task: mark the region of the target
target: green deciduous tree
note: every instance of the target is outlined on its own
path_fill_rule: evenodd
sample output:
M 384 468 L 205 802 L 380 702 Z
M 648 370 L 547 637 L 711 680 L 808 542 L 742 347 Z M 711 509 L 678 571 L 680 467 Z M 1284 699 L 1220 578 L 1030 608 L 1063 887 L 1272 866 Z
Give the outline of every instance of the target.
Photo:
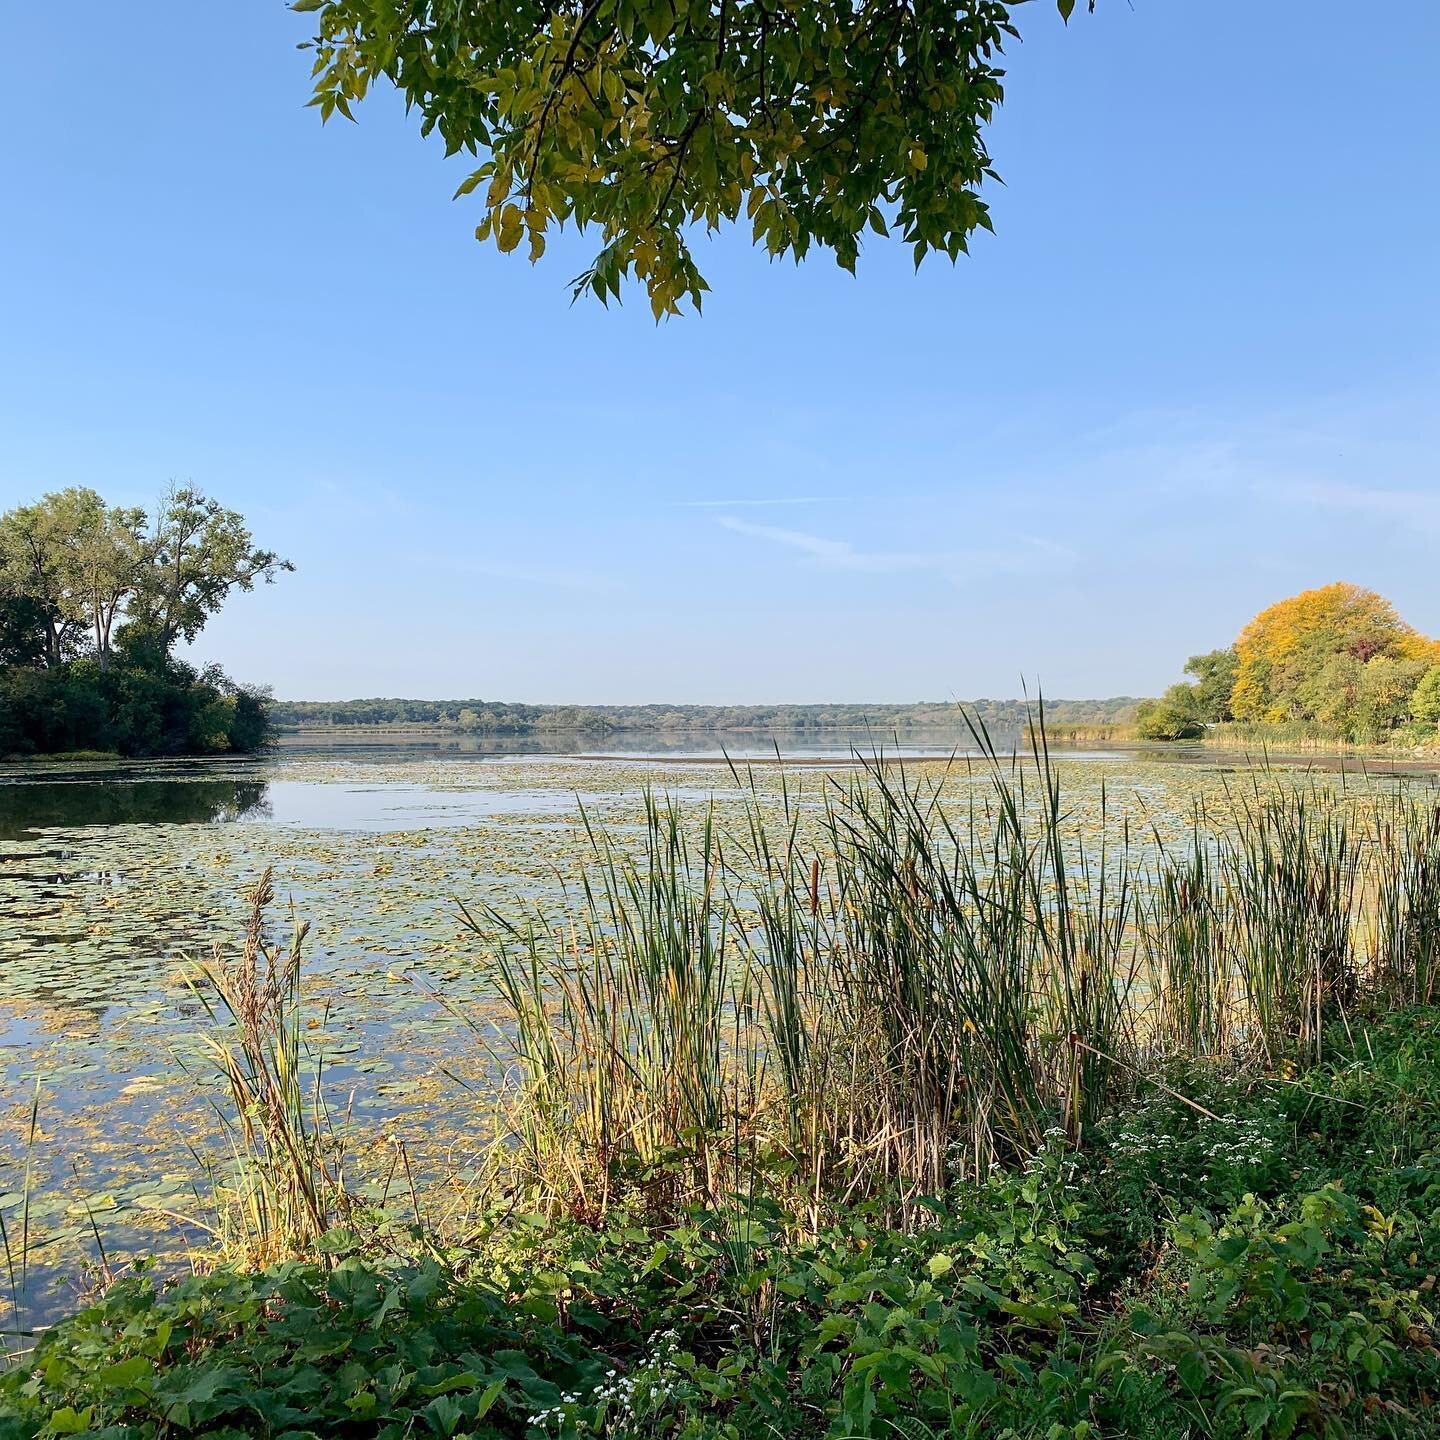
M 1411 719 L 1413 695 L 1429 667 L 1425 661 L 1376 656 L 1363 666 L 1353 728 L 1354 739 L 1381 740 Z
M 1412 718 L 1419 723 L 1440 725 L 1440 663 L 1429 668 L 1418 684 L 1412 698 L 1411 705 Z
M 41 606 L 27 596 L 7 594 L 0 588 L 0 669 L 19 666 L 38 667 L 46 663 L 46 636 L 45 613 Z
M 1428 667 L 1425 662 L 1378 655 L 1363 662 L 1350 654 L 1335 655 L 1297 687 L 1297 697 L 1307 714 L 1332 734 L 1345 739 L 1371 743 L 1381 741 L 1411 718 L 1413 696 Z
M 109 669 L 115 625 L 123 607 L 140 586 L 146 566 L 144 531 L 145 513 L 139 508 L 107 506 L 95 491 L 87 490 L 62 492 L 72 502 L 60 521 L 67 531 L 67 605 L 77 620 L 89 626 L 102 673 Z
M 89 487 L 71 487 L 6 513 L 0 522 L 0 583 L 11 596 L 24 601 L 43 638 L 41 646 L 47 665 L 60 665 L 83 631 L 89 631 L 102 670 L 108 669 L 114 626 L 124 604 L 135 591 L 143 567 L 143 510 L 109 506 Z
M 468 152 L 482 161 L 459 190 L 482 198 L 477 237 L 540 258 L 551 229 L 566 222 L 598 230 L 602 248 L 575 285 L 605 299 L 631 274 L 645 285 L 655 316 L 675 312 L 685 296 L 698 307 L 707 287 L 692 258 L 688 234 L 743 220 L 770 255 L 804 257 L 813 245 L 829 249 L 852 270 L 865 232 L 898 233 L 919 260 L 932 250 L 957 258 L 975 229 L 991 227 L 980 187 L 993 172 L 983 133 L 1002 97 L 1001 46 L 1015 34 L 1008 4 L 995 0 L 568 0 L 542 6 L 445 0 L 294 0 L 293 9 L 316 13 L 314 101 L 322 116 L 347 115 L 378 80 L 394 83 L 420 118 L 422 134 L 438 131 L 450 153 Z M 1067 20 L 1076 0 L 1057 0 Z
M 0 516 L 0 592 L 10 601 L 9 620 L 13 626 L 27 617 L 38 627 L 29 647 L 18 641 L 19 648 L 38 648 L 45 665 L 56 669 L 74 652 L 77 640 L 85 628 L 84 617 L 73 602 L 73 571 L 70 561 L 71 519 L 85 504 L 75 498 L 85 492 L 67 491 L 53 494 L 36 503 L 17 507 Z
M 1293 707 L 1298 714 L 1319 724 L 1323 729 L 1340 738 L 1354 739 L 1365 667 L 1364 662 L 1346 652 L 1326 657 L 1318 667 L 1301 676 L 1293 686 Z
M 293 570 L 293 564 L 268 550 L 256 548 L 244 517 L 190 487 L 172 488 L 161 500 L 147 540 L 145 562 L 132 615 L 134 622 L 156 637 L 161 649 L 168 652 L 180 638 L 190 643 L 234 590 L 250 591 L 258 579 L 271 584 L 279 572 Z
M 140 508 L 108 505 L 96 491 L 73 486 L 0 515 L 0 753 L 115 748 L 134 755 L 255 748 L 269 733 L 268 701 L 262 693 L 237 686 L 216 669 L 199 674 L 170 654 L 175 641 L 192 639 L 229 594 L 292 567 L 273 553 L 256 548 L 242 517 L 191 489 L 171 490 L 150 520 Z
M 1143 700 L 1136 711 L 1136 729 L 1141 738 L 1170 741 L 1198 737 L 1203 733 L 1206 723 L 1201 713 L 1196 686 L 1180 683 L 1170 686 L 1159 700 Z
M 1185 672 L 1195 678 L 1193 701 L 1199 718 L 1206 723 L 1219 723 L 1233 719 L 1231 701 L 1238 661 L 1233 646 L 1190 657 L 1184 666 Z

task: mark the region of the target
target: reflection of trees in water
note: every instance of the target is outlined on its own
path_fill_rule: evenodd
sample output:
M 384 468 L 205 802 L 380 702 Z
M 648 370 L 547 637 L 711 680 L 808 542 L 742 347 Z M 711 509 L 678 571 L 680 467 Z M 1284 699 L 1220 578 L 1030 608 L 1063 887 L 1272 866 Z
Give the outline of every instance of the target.
M 604 755 L 681 758 L 701 754 L 713 757 L 723 752 L 744 756 L 751 755 L 793 757 L 820 754 L 847 757 L 854 751 L 866 756 L 901 749 L 944 757 L 956 750 L 973 751 L 974 739 L 961 725 L 944 728 L 888 728 L 878 725 L 871 727 L 822 727 L 778 730 L 734 728 L 707 730 L 638 729 L 588 732 L 539 732 L 525 735 L 465 734 L 451 736 L 418 732 L 390 737 L 359 727 L 336 726 L 320 740 L 301 730 L 282 737 L 281 744 L 286 754 L 332 756 L 337 753 L 384 760 L 458 755 L 479 757 Z M 1020 731 L 1006 725 L 990 728 L 991 741 L 1004 753 L 1020 742 Z
M 268 815 L 267 782 L 260 780 L 33 782 L 0 785 L 0 838 L 16 838 L 27 830 L 95 825 L 220 823 Z

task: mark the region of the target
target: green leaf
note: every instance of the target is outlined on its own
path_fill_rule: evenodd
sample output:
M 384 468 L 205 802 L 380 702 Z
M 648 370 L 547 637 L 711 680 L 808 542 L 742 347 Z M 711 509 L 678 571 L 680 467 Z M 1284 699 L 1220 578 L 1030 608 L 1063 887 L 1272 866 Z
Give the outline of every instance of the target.
M 491 1383 L 481 1394 L 477 1404 L 474 1418 L 478 1420 L 483 1418 L 492 1407 L 504 1388 L 506 1382 L 503 1377 Z
M 83 1410 L 77 1411 L 69 1407 L 64 1407 L 52 1413 L 47 1423 L 39 1433 L 52 1436 L 81 1434 L 90 1429 L 93 1407 L 87 1407 Z
M 424 1412 L 426 1419 L 437 1433 L 445 1437 L 453 1435 L 465 1414 L 464 1407 L 457 1401 L 448 1396 L 439 1396 L 434 1399 Z
M 466 1371 L 420 1388 L 420 1393 L 428 1397 L 452 1394 L 459 1390 L 473 1390 L 480 1378 L 472 1372 Z
M 137 1356 L 102 1367 L 100 1374 L 101 1384 L 123 1389 L 137 1387 L 141 1381 L 150 1379 L 153 1374 L 152 1361 L 142 1356 Z

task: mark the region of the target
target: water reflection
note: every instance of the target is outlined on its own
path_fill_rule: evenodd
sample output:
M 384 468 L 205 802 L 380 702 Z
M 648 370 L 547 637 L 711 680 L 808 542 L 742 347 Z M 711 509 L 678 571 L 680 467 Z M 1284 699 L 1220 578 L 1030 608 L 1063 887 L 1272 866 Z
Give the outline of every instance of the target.
M 398 730 L 393 736 L 359 727 L 351 735 L 343 725 L 282 733 L 278 747 L 286 755 L 332 757 L 339 754 L 361 758 L 488 758 L 552 757 L 718 759 L 726 755 L 736 758 L 773 757 L 777 750 L 788 759 L 848 758 L 855 754 L 947 756 L 953 752 L 976 753 L 974 738 L 962 727 L 897 730 L 883 728 L 829 726 L 806 730 L 679 731 L 660 728 L 585 732 L 545 732 L 521 735 L 424 733 Z M 990 735 L 998 750 L 1007 750 L 1019 742 L 1019 731 L 998 729 Z
M 192 780 L 97 781 L 88 779 L 73 781 L 46 781 L 0 784 L 0 839 L 17 839 L 34 830 L 102 825 L 147 824 L 161 825 L 220 823 L 265 817 L 268 813 L 266 780 Z

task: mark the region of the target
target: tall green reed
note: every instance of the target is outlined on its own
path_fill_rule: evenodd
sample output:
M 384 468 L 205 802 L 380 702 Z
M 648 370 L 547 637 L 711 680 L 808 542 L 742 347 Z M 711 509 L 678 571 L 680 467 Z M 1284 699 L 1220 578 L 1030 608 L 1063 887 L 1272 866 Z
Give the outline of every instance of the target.
M 1226 897 L 1213 842 L 1196 823 L 1182 855 L 1163 853 L 1144 890 L 1139 930 L 1146 968 L 1146 1005 L 1142 1027 L 1157 1055 L 1218 1059 L 1229 1057 L 1236 1042 L 1237 1002 L 1240 998 L 1232 952 L 1233 937 Z
M 1237 816 L 1224 840 L 1221 863 L 1233 918 L 1233 952 L 1246 997 L 1253 1038 L 1269 1061 L 1287 1057 L 1318 1061 L 1326 1024 L 1345 1015 L 1354 1000 L 1357 982 L 1354 936 L 1358 918 L 1359 866 L 1352 814 L 1314 786 L 1261 788 L 1258 780 L 1249 793 L 1239 795 Z
M 652 1204 L 716 1199 L 735 1187 L 742 1126 L 754 1112 L 760 1056 L 745 1040 L 750 1027 L 747 979 L 729 938 L 731 917 L 724 895 L 720 843 L 709 814 L 693 841 L 678 810 L 647 796 L 644 853 L 635 858 L 608 835 L 588 827 L 593 863 L 582 874 L 576 909 L 563 926 L 551 927 L 539 916 L 519 926 L 492 912 L 469 921 L 478 932 L 500 938 L 494 985 L 504 1006 L 505 1136 L 500 1156 L 513 1179 L 533 1189 L 541 1204 L 586 1218 L 602 1215 L 620 1194 Z
M 778 825 L 751 786 L 742 830 L 724 841 L 708 813 L 693 852 L 678 811 L 648 802 L 645 853 L 634 859 L 609 836 L 590 830 L 592 853 L 567 925 L 508 925 L 496 914 L 471 924 L 501 941 L 495 976 L 504 1016 L 497 1047 L 510 1068 L 507 1165 L 553 1206 L 598 1215 L 645 1169 L 713 1197 L 759 1166 L 779 1168 L 816 1213 L 825 1199 L 884 1193 L 908 1206 L 962 1177 L 1035 1153 L 1055 1130 L 1075 1144 L 1103 1110 L 1134 1046 L 1128 998 L 1137 974 L 1130 936 L 1133 895 L 1128 839 L 1090 854 L 1075 840 L 1049 755 L 1036 749 L 1028 767 L 1008 766 L 989 748 L 962 813 L 953 816 L 936 784 L 866 760 L 849 779 L 829 782 L 821 803 L 793 804 L 784 784 Z
M 20 1188 L 18 1192 L 19 1226 L 17 1233 L 5 1220 L 4 1208 L 0 1206 L 0 1250 L 3 1254 L 8 1288 L 8 1324 L 0 1328 L 4 1338 L 0 1354 L 11 1357 L 24 1351 L 24 1343 L 31 1333 L 25 1328 L 30 1298 L 30 1267 L 32 1252 L 31 1226 L 35 1179 L 35 1162 L 40 1133 L 39 1115 L 40 1111 L 41 1082 L 37 1077 L 29 1109 L 23 1150 L 24 1158 Z
M 806 794 L 781 772 L 778 808 L 754 771 L 740 774 L 742 823 L 721 834 L 711 808 L 691 840 L 678 808 L 648 800 L 644 845 L 634 856 L 612 836 L 589 828 L 591 855 L 565 924 L 471 922 L 502 941 L 495 982 L 503 1019 L 490 1042 L 508 1067 L 505 1166 L 549 1207 L 598 1218 L 621 1196 L 657 1207 L 736 1199 L 762 1174 L 817 1224 L 826 1208 L 880 1196 L 909 1216 L 955 1181 L 972 1181 L 1057 1143 L 1078 1147 L 1116 1100 L 1173 1058 L 1276 1064 L 1318 1059 L 1327 1025 L 1352 1013 L 1363 982 L 1371 999 L 1432 994 L 1440 945 L 1440 819 L 1399 798 L 1385 826 L 1345 790 L 1265 773 L 1214 815 L 1194 814 L 1185 844 L 1137 846 L 1127 817 L 1102 791 L 1098 826 L 1078 822 L 1039 725 L 1028 755 L 1001 757 L 977 727 L 977 756 L 937 774 L 867 758 Z M 1371 949 L 1358 943 L 1362 916 L 1373 918 Z
M 1375 816 L 1372 838 L 1374 860 L 1374 924 L 1369 961 L 1377 978 L 1399 1003 L 1431 1005 L 1440 997 L 1440 805 L 1425 804 L 1411 798 L 1399 797 Z

